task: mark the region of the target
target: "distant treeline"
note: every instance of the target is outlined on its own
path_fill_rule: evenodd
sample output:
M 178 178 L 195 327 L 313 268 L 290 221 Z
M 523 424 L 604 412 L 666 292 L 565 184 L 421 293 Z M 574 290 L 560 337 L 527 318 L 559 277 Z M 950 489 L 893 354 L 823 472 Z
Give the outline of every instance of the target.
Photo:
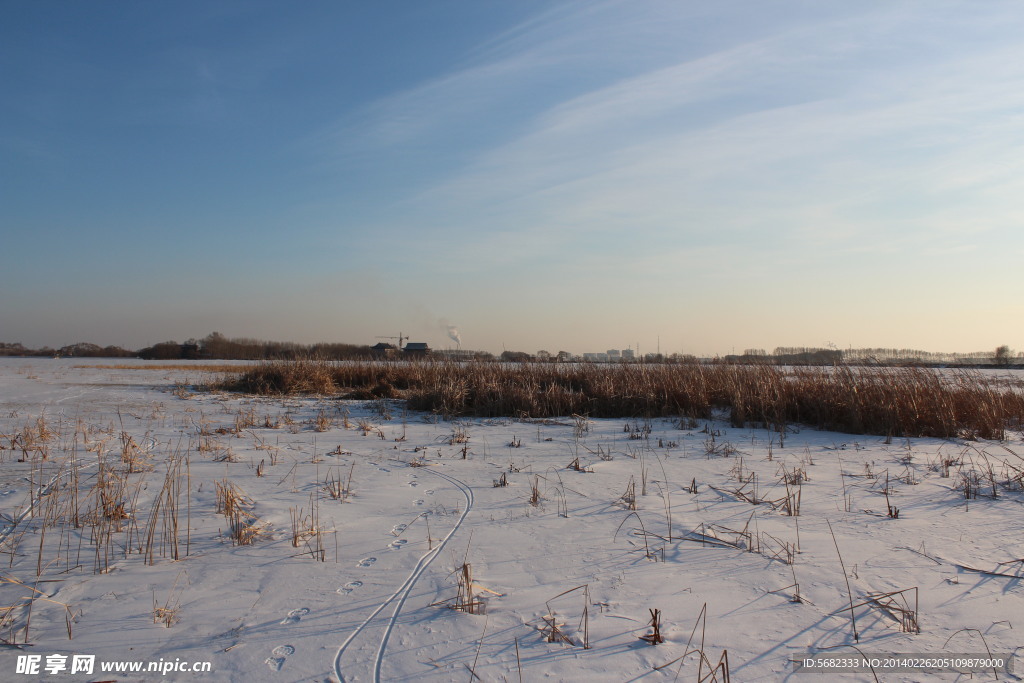
M 868 348 L 844 350 L 806 347 L 778 347 L 770 354 L 762 349 L 746 349 L 742 355 L 729 355 L 723 360 L 741 363 L 765 363 L 787 365 L 831 365 L 843 363 L 857 365 L 922 365 L 941 366 L 946 365 L 971 367 L 986 366 L 997 366 L 1006 367 L 1024 364 L 1024 355 L 1015 352 L 1004 344 L 992 351 L 964 353 L 949 353 L 929 352 L 912 349 L 884 348 Z
M 128 357 L 157 360 L 289 360 L 314 358 L 328 360 L 361 360 L 382 357 L 367 345 L 336 343 L 319 343 L 309 345 L 244 338 L 228 338 L 217 331 L 201 339 L 190 339 L 184 342 L 166 341 L 134 351 L 115 346 L 102 347 L 89 343 L 79 343 L 55 349 L 48 347 L 29 349 L 19 343 L 0 343 L 0 356 L 42 356 L 123 358 Z M 842 350 L 834 348 L 799 347 L 777 347 L 770 353 L 762 349 L 746 349 L 743 353 L 703 359 L 691 355 L 650 353 L 631 361 L 623 360 L 613 362 L 642 362 L 660 364 L 687 364 L 713 361 L 740 364 L 797 365 L 915 365 L 977 367 L 1024 367 L 1024 354 L 1015 352 L 1004 344 L 992 351 L 965 353 L 941 353 L 899 348 L 869 348 Z M 544 350 L 535 354 L 505 350 L 499 357 L 483 351 L 438 351 L 433 352 L 435 357 L 448 357 L 454 360 L 498 360 L 509 363 L 524 362 L 578 362 L 584 359 L 563 350 L 554 355 Z
M 117 346 L 100 347 L 99 345 L 88 343 L 79 343 L 62 347 L 58 349 L 47 347 L 36 349 L 25 348 L 21 343 L 6 343 L 0 342 L 0 356 L 62 356 L 114 358 L 137 357 L 139 352 L 124 349 Z
M 322 343 L 306 345 L 296 343 L 267 341 L 245 338 L 228 338 L 218 332 L 214 332 L 200 340 L 190 339 L 183 343 L 173 341 L 163 342 L 137 351 L 139 358 L 164 360 L 181 359 L 254 360 L 290 360 L 306 358 L 319 358 L 329 360 L 350 360 L 372 358 L 370 346 L 338 343 Z
M 157 360 L 201 359 L 234 360 L 288 360 L 306 358 L 321 358 L 331 360 L 365 359 L 373 357 L 369 346 L 337 343 L 324 343 L 309 345 L 286 342 L 271 342 L 244 338 L 230 339 L 215 331 L 203 339 L 190 339 L 184 342 L 167 341 L 137 350 L 129 350 L 116 346 L 101 347 L 90 343 L 79 343 L 54 349 L 49 347 L 30 349 L 19 343 L 0 343 L 0 356 L 44 357 L 49 356 L 72 357 L 98 357 L 119 358 L 134 357 Z

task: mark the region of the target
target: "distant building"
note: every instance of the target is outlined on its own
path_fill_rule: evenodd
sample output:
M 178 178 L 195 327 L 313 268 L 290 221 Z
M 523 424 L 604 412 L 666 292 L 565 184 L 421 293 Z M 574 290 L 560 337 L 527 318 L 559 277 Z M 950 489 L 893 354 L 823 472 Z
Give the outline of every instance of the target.
M 636 358 L 635 352 L 631 349 L 622 350 L 616 349 L 610 349 L 603 353 L 598 352 L 584 353 L 583 360 L 593 362 L 609 362 L 632 361 Z
M 404 354 L 408 356 L 425 356 L 430 354 L 431 350 L 427 343 L 415 342 L 408 342 L 403 349 Z
M 369 348 L 374 355 L 387 357 L 396 355 L 398 352 L 398 348 L 392 344 L 381 342 Z

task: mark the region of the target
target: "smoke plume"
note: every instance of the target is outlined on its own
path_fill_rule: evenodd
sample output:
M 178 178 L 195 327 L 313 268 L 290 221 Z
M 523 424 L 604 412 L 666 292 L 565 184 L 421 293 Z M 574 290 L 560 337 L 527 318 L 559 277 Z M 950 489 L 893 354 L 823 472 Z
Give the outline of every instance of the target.
M 454 341 L 461 347 L 461 338 L 457 327 L 448 324 L 447 328 L 448 336 Z

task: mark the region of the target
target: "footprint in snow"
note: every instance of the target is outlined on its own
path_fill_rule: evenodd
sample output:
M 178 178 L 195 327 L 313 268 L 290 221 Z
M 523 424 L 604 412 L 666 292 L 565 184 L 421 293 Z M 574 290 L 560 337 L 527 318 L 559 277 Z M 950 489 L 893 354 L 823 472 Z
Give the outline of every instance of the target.
M 303 607 L 301 608 L 295 609 L 289 612 L 285 619 L 280 622 L 282 624 L 290 624 L 299 622 L 303 616 L 308 615 L 311 609 Z
M 419 506 L 424 504 L 424 502 L 422 499 L 418 499 L 413 501 L 413 504 Z
M 427 490 L 424 492 L 428 495 L 432 495 L 434 494 L 434 490 Z
M 362 586 L 364 584 L 360 581 L 352 581 L 347 583 L 336 591 L 343 595 L 351 593 L 355 589 Z
M 394 526 L 392 530 L 392 534 L 399 534 L 404 532 L 407 528 L 407 524 L 399 524 Z
M 397 550 L 402 548 L 408 541 L 405 539 L 398 539 L 387 546 L 393 550 Z
M 412 481 L 414 482 L 410 482 L 407 484 L 411 487 L 416 487 L 418 486 L 418 482 Z
M 373 557 L 369 557 L 361 560 L 356 565 L 360 567 L 366 568 L 370 567 L 372 564 L 376 562 L 377 558 Z
M 378 467 L 378 471 L 385 472 L 390 472 L 390 470 L 386 468 L 380 467 Z
M 295 648 L 290 645 L 282 645 L 275 648 L 272 652 L 272 656 L 267 658 L 265 661 L 269 668 L 274 671 L 280 671 L 283 667 L 288 656 L 294 654 Z

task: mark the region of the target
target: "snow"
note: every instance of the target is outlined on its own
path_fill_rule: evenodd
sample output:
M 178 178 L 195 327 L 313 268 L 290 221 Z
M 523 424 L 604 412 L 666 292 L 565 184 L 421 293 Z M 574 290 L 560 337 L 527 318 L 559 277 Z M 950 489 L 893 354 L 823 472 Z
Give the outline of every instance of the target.
M 1004 442 L 912 440 L 822 432 L 794 425 L 784 438 L 759 428 L 734 429 L 727 422 L 629 419 L 457 420 L 404 411 L 400 402 L 348 402 L 325 397 L 258 398 L 181 389 L 204 378 L 202 363 L 181 371 L 69 359 L 4 359 L 0 361 L 0 578 L 0 605 L 23 604 L 31 585 L 49 599 L 34 601 L 25 643 L 26 608 L 13 609 L 1 622 L 0 678 L 13 680 L 18 655 L 91 654 L 103 660 L 211 662 L 211 673 L 109 674 L 120 681 L 183 680 L 325 681 L 496 680 L 697 680 L 697 645 L 714 664 L 726 650 L 733 681 L 797 679 L 791 659 L 811 652 L 854 653 L 1015 653 L 1021 622 L 1021 492 L 1004 485 L 1024 464 L 1021 433 Z M 114 525 L 106 571 L 89 526 L 70 523 L 74 472 L 81 516 L 94 504 L 100 458 L 122 470 L 122 430 L 133 440 L 137 472 L 126 475 L 122 498 L 130 517 Z M 155 523 L 154 559 L 124 549 L 142 542 L 130 529 L 145 529 L 169 471 L 178 482 L 178 561 L 173 560 L 166 522 Z M 859 642 L 853 639 L 847 579 L 855 605 L 869 595 L 917 588 L 919 633 L 905 632 L 891 615 L 866 605 L 854 609 Z M 217 511 L 217 483 L 229 482 L 251 501 L 252 523 L 261 529 L 252 545 L 234 545 L 226 535 L 231 522 Z M 462 564 L 469 564 L 480 614 L 453 609 Z M 52 435 L 26 458 L 11 438 L 42 418 Z M 786 515 L 784 475 L 803 470 L 799 516 Z M 958 680 L 962 675 L 880 672 L 885 681 Z M 292 544 L 292 517 L 315 523 L 322 535 Z M 958 485 L 971 469 L 981 474 L 979 497 L 967 500 Z M 651 609 L 661 610 L 663 644 L 647 644 Z M 171 626 L 154 622 L 155 606 L 172 611 Z M 560 625 L 566 639 L 548 643 L 550 621 Z M 635 514 L 623 499 L 631 479 L 635 487 Z M 344 502 L 328 495 L 330 481 L 345 489 Z M 33 504 L 28 490 L 53 482 Z M 841 680 L 874 680 L 871 673 L 844 674 Z M 60 679 L 103 680 L 99 673 Z M 245 415 L 256 421 L 234 433 Z M 70 641 L 64 616 L 74 614 Z M 990 468 L 999 494 L 991 498 Z M 542 499 L 531 505 L 534 483 Z M 318 416 L 331 424 L 317 432 Z

